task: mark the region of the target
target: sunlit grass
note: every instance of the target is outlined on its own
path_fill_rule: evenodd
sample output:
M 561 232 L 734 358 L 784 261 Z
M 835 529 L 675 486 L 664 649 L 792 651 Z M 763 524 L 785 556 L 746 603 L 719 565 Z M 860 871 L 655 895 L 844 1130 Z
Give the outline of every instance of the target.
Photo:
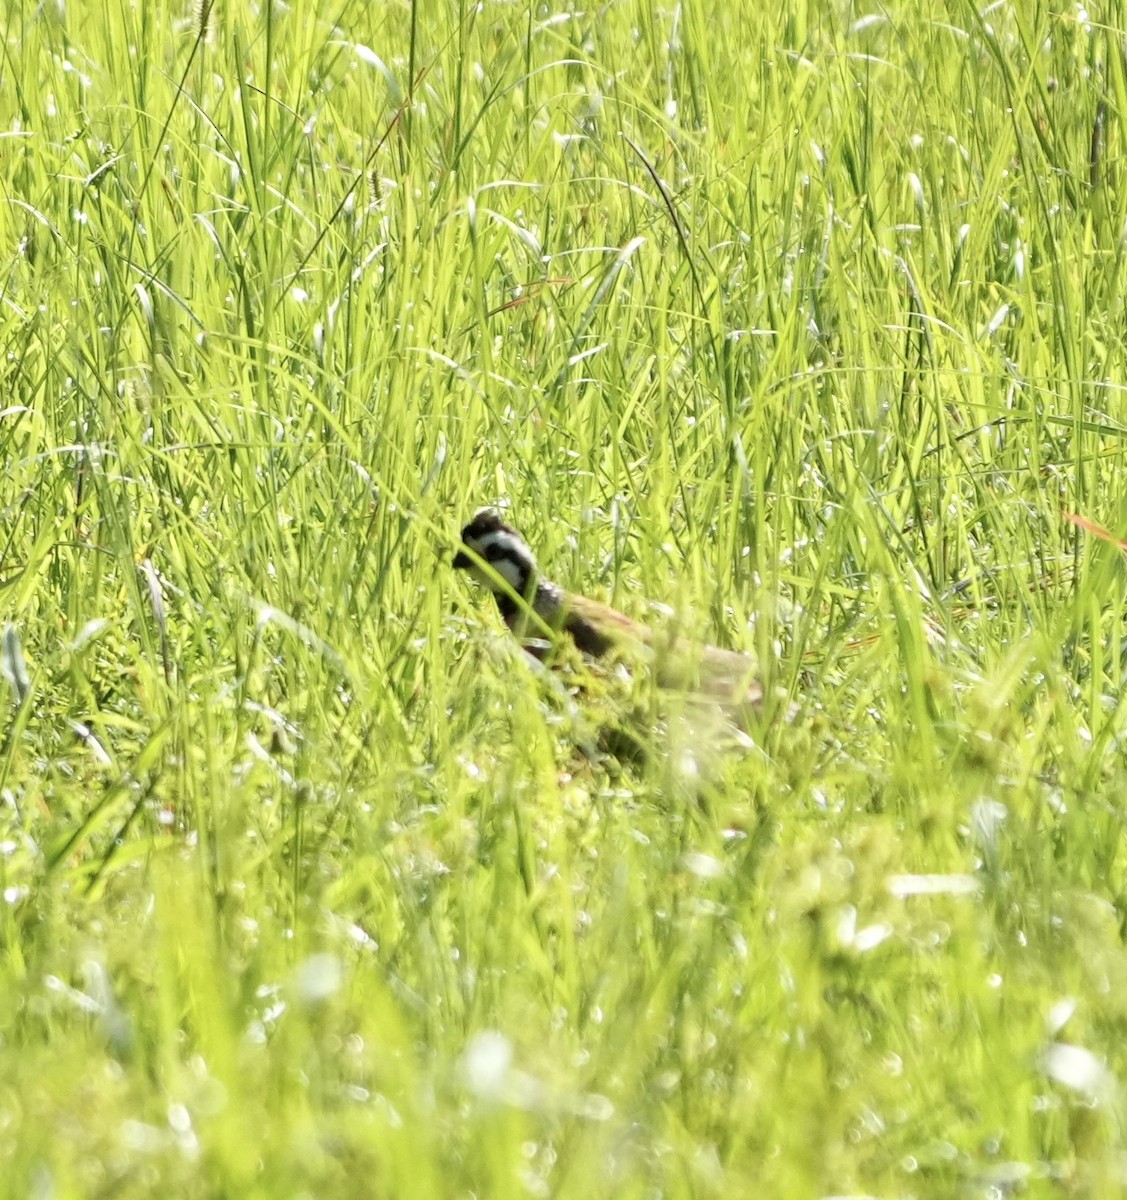
M 410 8 L 301 0 L 287 7 L 15 4 L 0 23 L 0 372 L 0 624 L 0 1195 L 649 1195 L 1119 1195 L 1124 1151 L 1123 554 L 1092 526 L 1125 533 L 1123 21 L 1022 5 L 889 7 L 611 4 L 591 11 L 470 4 Z M 571 662 L 545 674 L 515 649 L 488 601 L 448 569 L 460 525 L 481 503 L 505 504 L 554 578 L 644 618 L 653 600 L 675 606 L 710 640 L 757 654 L 772 701 L 746 747 L 735 729 Z

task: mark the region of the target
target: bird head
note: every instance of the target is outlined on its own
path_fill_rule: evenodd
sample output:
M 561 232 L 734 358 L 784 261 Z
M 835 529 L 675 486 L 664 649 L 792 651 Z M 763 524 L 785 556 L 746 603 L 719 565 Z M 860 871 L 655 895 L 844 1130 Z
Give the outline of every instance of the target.
M 518 532 L 504 522 L 497 510 L 486 508 L 478 511 L 462 531 L 462 547 L 451 562 L 455 568 L 467 570 L 477 580 L 499 596 L 512 592 L 520 598 L 528 594 L 530 584 L 537 572 L 536 560 L 527 544 Z

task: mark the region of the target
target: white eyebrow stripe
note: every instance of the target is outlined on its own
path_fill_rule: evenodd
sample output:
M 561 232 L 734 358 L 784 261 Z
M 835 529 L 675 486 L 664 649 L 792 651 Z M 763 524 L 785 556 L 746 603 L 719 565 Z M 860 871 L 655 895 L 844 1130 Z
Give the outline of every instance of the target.
M 487 550 L 494 546 L 499 547 L 507 557 L 526 564 L 530 567 L 535 567 L 535 559 L 526 543 L 519 537 L 505 530 L 497 530 L 489 533 L 480 538 L 473 538 L 467 544 L 483 558 L 488 558 Z M 497 560 L 492 565 L 497 566 Z

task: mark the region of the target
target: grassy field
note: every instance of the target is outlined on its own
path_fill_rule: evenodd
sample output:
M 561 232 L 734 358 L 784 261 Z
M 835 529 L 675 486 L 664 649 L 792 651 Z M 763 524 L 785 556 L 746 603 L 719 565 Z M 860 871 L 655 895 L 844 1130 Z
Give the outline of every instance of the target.
M 1125 12 L 1029 4 L 789 2 L 612 0 L 602 8 L 304 0 L 270 6 L 11 0 L 0 17 L 0 669 L 0 1197 L 824 1197 L 1119 1197 L 1127 1184 L 1127 905 L 1123 551 L 1067 516 L 1127 531 Z M 536 670 L 511 643 L 490 602 L 448 567 L 462 522 L 482 503 L 504 503 L 555 578 L 637 615 L 668 602 L 711 641 L 756 653 L 772 699 L 746 743 L 638 687 Z

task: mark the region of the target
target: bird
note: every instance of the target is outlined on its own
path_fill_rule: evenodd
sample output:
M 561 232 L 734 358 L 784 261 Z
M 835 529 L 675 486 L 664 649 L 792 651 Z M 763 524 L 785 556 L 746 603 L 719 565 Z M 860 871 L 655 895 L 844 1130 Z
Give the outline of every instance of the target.
M 461 545 L 452 561 L 453 568 L 465 571 L 492 592 L 503 620 L 535 658 L 545 658 L 561 635 L 566 635 L 580 652 L 595 660 L 617 655 L 652 662 L 656 681 L 662 688 L 696 692 L 725 703 L 755 707 L 762 705 L 763 692 L 752 657 L 709 645 L 698 645 L 673 630 L 655 630 L 600 602 L 569 591 L 541 574 L 534 554 L 525 539 L 492 508 L 481 508 L 461 530 Z

